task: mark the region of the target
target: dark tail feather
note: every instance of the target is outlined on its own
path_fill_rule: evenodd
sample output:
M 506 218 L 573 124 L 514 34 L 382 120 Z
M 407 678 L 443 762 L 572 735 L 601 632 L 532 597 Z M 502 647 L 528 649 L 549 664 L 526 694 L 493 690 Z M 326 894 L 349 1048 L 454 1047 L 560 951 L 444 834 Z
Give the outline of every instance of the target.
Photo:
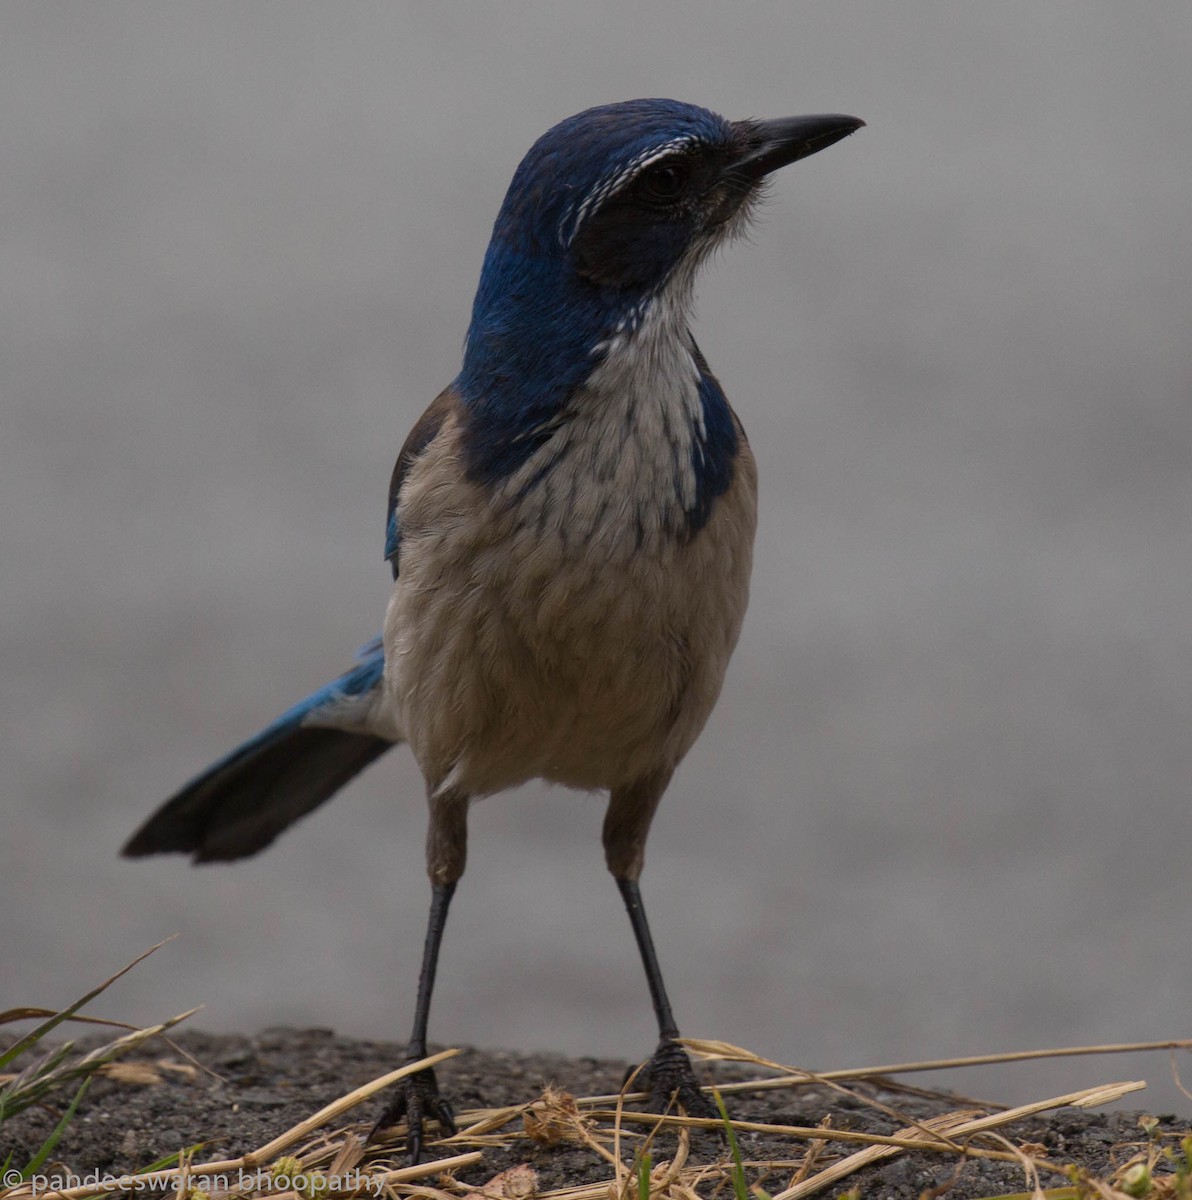
M 286 711 L 265 729 L 207 769 L 158 809 L 123 848 L 122 854 L 132 857 L 169 852 L 190 853 L 195 862 L 232 860 L 253 855 L 271 843 L 279 833 L 324 802 L 395 742 L 364 732 L 382 682 L 385 658 L 379 637 L 361 648 L 354 666 Z
M 192 854 L 194 862 L 225 861 L 251 856 L 270 844 L 283 830 L 326 801 L 347 782 L 395 743 L 381 738 L 329 728 L 289 726 L 267 739 L 255 739 L 199 776 L 168 801 L 133 835 L 121 852 L 130 858 L 173 851 Z

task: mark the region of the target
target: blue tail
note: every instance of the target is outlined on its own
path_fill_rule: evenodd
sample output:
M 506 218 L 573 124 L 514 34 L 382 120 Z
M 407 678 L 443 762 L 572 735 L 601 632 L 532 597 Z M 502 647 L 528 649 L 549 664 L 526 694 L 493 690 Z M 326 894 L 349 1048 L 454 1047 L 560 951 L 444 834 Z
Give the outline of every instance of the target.
M 195 862 L 231 860 L 251 856 L 270 844 L 281 831 L 323 803 L 359 772 L 395 743 L 362 730 L 382 680 L 384 661 L 380 638 L 364 646 L 354 667 L 286 711 L 269 726 L 196 777 L 155 812 L 124 846 L 123 855 L 134 857 L 167 852 L 189 853 Z

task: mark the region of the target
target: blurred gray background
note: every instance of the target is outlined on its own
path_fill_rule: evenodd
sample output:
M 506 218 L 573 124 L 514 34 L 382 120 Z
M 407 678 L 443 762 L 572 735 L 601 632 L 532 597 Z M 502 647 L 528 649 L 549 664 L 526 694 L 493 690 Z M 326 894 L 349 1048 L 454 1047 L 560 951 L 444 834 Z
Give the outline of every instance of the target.
M 295 1022 L 401 1041 L 408 1031 L 426 906 L 421 782 L 408 752 L 396 752 L 261 858 L 232 868 L 191 869 L 183 860 L 119 861 L 118 846 L 149 810 L 199 768 L 344 665 L 380 623 L 389 587 L 381 557 L 386 484 L 398 446 L 423 407 L 454 374 L 487 234 L 517 159 L 548 125 L 590 104 L 668 94 L 741 117 L 844 110 L 870 122 L 856 137 L 781 174 L 753 239 L 723 255 L 702 282 L 697 336 L 750 432 L 762 469 L 762 513 L 751 611 L 718 710 L 672 786 L 655 827 L 643 886 L 683 1030 L 815 1068 L 1068 1044 L 1192 1036 L 1189 853 L 1192 848 L 1192 338 L 1189 331 L 1192 8 L 1180 3 L 874 3 L 787 4 L 5 4 L 0 59 L 0 404 L 0 725 L 3 801 L 1 1004 L 65 1004 L 165 934 L 183 935 L 94 1006 L 103 1014 L 147 1023 L 202 1002 L 201 1026 L 231 1031 Z M 476 807 L 472 858 L 448 932 L 431 1031 L 435 1040 L 641 1058 L 654 1044 L 649 1005 L 627 922 L 600 859 L 600 799 L 532 787 Z M 1144 1107 L 1192 1112 L 1159 1055 L 986 1070 L 948 1077 L 967 1093 L 1018 1101 L 1117 1078 L 1149 1078 Z

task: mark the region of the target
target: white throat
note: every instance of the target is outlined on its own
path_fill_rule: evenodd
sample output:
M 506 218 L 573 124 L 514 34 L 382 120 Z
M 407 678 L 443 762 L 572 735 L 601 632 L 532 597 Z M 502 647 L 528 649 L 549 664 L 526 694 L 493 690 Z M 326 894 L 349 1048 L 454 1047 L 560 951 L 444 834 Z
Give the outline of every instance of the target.
M 658 539 L 679 537 L 696 502 L 697 485 L 694 458 L 704 439 L 703 406 L 699 391 L 699 372 L 687 326 L 692 292 L 686 280 L 671 279 L 670 285 L 621 321 L 610 337 L 592 350 L 598 364 L 569 402 L 554 434 L 505 484 L 502 491 L 520 508 L 536 511 L 540 528 L 555 526 L 566 540 L 578 546 L 599 539 L 611 553 L 628 553 Z

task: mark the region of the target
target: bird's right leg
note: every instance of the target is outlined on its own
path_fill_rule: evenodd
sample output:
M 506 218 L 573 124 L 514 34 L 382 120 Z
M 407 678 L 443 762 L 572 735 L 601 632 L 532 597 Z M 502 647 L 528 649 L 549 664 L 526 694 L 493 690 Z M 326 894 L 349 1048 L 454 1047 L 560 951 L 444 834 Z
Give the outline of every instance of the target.
M 638 882 L 644 862 L 644 848 L 650 824 L 671 773 L 668 769 L 612 791 L 603 829 L 606 863 L 620 890 L 638 946 L 659 1031 L 659 1042 L 644 1071 L 652 1109 L 665 1113 L 675 1100 L 692 1116 L 715 1117 L 718 1113 L 701 1090 L 688 1054 L 679 1041 L 680 1035 L 670 1004 L 642 900 Z
M 466 862 L 466 850 L 468 797 L 449 794 L 432 798 L 427 844 L 427 863 L 432 885 L 432 900 L 419 980 L 413 1029 L 407 1048 L 407 1061 L 418 1061 L 427 1055 L 427 1027 L 440 947 L 449 905 Z M 418 1163 L 422 1153 L 425 1121 L 434 1119 L 447 1136 L 456 1131 L 451 1104 L 439 1093 L 434 1068 L 425 1068 L 399 1082 L 392 1097 L 374 1126 L 371 1136 L 404 1120 L 407 1124 L 407 1149 L 411 1165 Z

